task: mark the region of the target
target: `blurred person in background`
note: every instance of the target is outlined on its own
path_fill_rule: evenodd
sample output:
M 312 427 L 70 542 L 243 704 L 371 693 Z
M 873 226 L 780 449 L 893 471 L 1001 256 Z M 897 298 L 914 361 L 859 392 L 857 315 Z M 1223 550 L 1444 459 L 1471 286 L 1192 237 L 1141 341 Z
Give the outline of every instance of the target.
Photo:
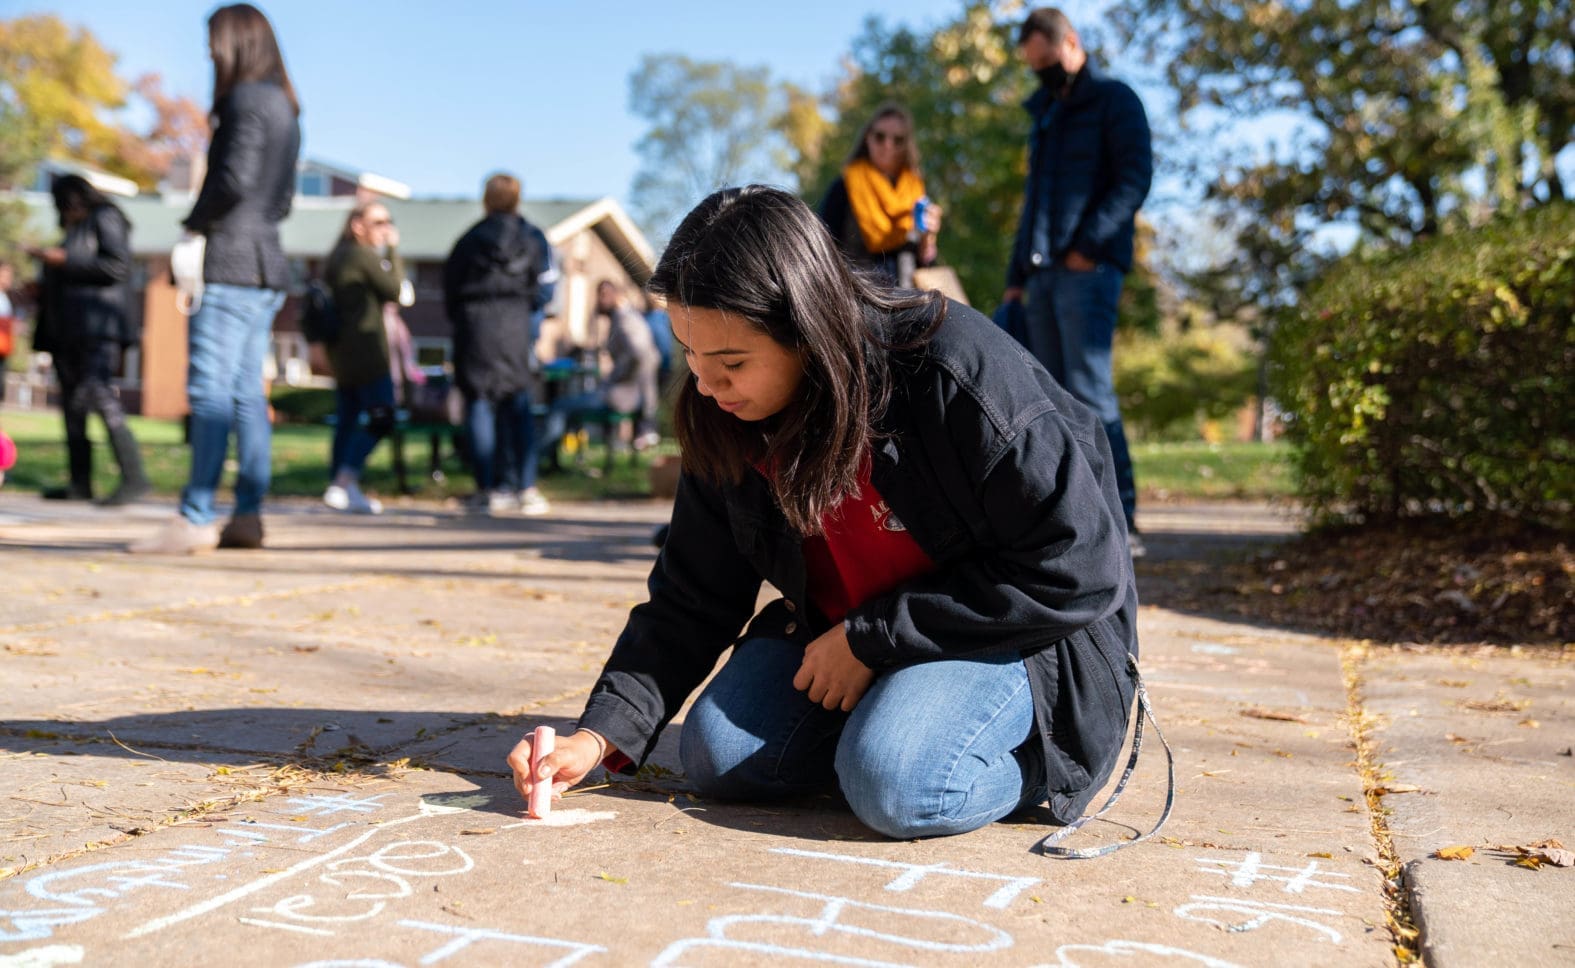
M 533 319 L 545 303 L 541 296 L 541 279 L 550 270 L 550 248 L 543 233 L 518 213 L 521 185 L 513 175 L 498 172 L 487 179 L 482 199 L 485 216 L 457 241 L 445 264 L 443 283 L 445 308 L 453 330 L 456 382 L 465 400 L 465 427 L 477 489 L 468 502 L 470 509 L 485 513 L 519 510 L 528 515 L 547 513 L 549 505 L 536 486 L 538 448 L 532 404 L 538 366 L 534 350 Z M 511 474 L 501 472 L 499 454 L 515 462 Z
M 261 548 L 264 534 L 260 508 L 271 482 L 271 428 L 262 374 L 274 318 L 284 301 L 291 274 L 280 241 L 278 223 L 289 214 L 294 197 L 300 141 L 299 103 L 270 23 L 257 8 L 245 3 L 219 7 L 208 20 L 209 50 L 215 75 L 207 172 L 193 208 L 183 223 L 188 233 L 206 237 L 201 303 L 189 320 L 187 393 L 190 410 L 191 467 L 177 517 L 156 534 L 129 547 L 133 553 L 188 554 L 215 548 Z M 220 533 L 215 526 L 215 503 L 232 432 L 236 436 L 238 464 L 233 515 Z
M 608 279 L 598 283 L 596 310 L 592 318 L 592 332 L 599 332 L 604 324 L 606 334 L 604 347 L 611 366 L 593 389 L 554 400 L 548 415 L 544 447 L 555 448 L 567 431 L 570 418 L 576 415 L 603 411 L 637 415 L 631 445 L 640 451 L 660 442 L 656 421 L 658 399 L 657 376 L 661 358 L 645 318 L 625 302 L 617 284 Z M 608 439 L 604 444 L 611 449 L 616 442 Z
M 1059 383 L 1099 416 L 1114 455 L 1114 468 L 1134 556 L 1144 552 L 1135 524 L 1136 486 L 1113 377 L 1112 348 L 1124 275 L 1132 268 L 1136 214 L 1150 189 L 1153 164 L 1150 130 L 1141 100 L 1130 86 L 1097 70 L 1065 14 L 1054 8 L 1035 8 L 1019 28 L 1019 55 L 1040 80 L 1040 88 L 1023 103 L 1032 120 L 1025 199 L 1008 271 L 1003 303 L 1023 302 L 1028 348 Z
M 900 287 L 912 287 L 914 268 L 932 264 L 938 256 L 937 238 L 941 215 L 940 208 L 928 202 L 910 112 L 898 105 L 890 103 L 880 106 L 861 131 L 839 178 L 829 187 L 818 213 L 845 254 L 855 265 L 874 268 Z
M 387 208 L 378 201 L 360 203 L 351 210 L 339 241 L 325 263 L 324 279 L 330 290 L 340 326 L 336 338 L 326 348 L 335 383 L 337 417 L 332 447 L 330 483 L 323 495 L 324 504 L 337 510 L 363 514 L 380 514 L 382 503 L 364 493 L 359 484 L 367 460 L 377 443 L 393 430 L 395 421 L 395 390 L 386 318 L 387 307 L 397 305 L 405 285 L 403 265 L 397 251 L 399 235 Z
M 124 347 L 138 340 L 127 310 L 132 257 L 129 241 L 131 226 L 124 213 L 84 178 L 75 174 L 56 177 L 50 187 L 64 237 L 59 246 L 29 250 L 41 264 L 38 313 L 33 342 L 34 350 L 50 353 L 60 389 L 65 430 L 69 480 L 65 485 L 46 489 L 42 497 L 53 500 L 92 500 L 92 445 L 88 436 L 88 416 L 96 412 L 103 421 L 122 477 L 119 485 L 102 503 L 108 506 L 124 505 L 146 494 L 150 487 L 136 440 L 112 383 Z

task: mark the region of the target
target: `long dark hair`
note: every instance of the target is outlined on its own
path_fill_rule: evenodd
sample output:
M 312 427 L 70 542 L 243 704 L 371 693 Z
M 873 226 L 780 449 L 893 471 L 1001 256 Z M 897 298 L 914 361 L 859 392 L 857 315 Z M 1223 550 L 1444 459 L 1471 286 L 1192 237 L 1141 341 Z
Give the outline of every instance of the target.
M 798 396 L 785 410 L 766 421 L 752 423 L 733 418 L 699 393 L 693 380 L 685 381 L 677 396 L 674 419 L 685 470 L 716 483 L 739 483 L 755 464 L 765 466 L 774 494 L 789 524 L 804 535 L 820 533 L 822 517 L 858 489 L 858 474 L 891 393 L 888 351 L 922 344 L 945 317 L 945 299 L 938 294 L 894 290 L 850 269 L 823 224 L 801 200 L 786 191 L 756 185 L 714 192 L 685 217 L 670 241 L 649 284 L 650 292 L 667 300 L 676 327 L 686 306 L 726 311 L 800 356 L 804 372 Z M 921 318 L 920 335 L 900 344 L 893 341 L 892 320 L 900 312 L 904 319 Z
M 300 113 L 299 101 L 287 71 L 273 30 L 265 15 L 255 7 L 245 2 L 219 7 L 210 17 L 208 23 L 214 70 L 213 113 L 217 114 L 220 102 L 239 84 L 245 82 L 270 81 L 280 86 L 296 114 Z
M 58 217 L 58 224 L 63 228 L 67 227 L 73 216 L 84 217 L 98 207 L 111 204 L 106 196 L 82 176 L 75 174 L 62 174 L 51 179 L 50 190 Z

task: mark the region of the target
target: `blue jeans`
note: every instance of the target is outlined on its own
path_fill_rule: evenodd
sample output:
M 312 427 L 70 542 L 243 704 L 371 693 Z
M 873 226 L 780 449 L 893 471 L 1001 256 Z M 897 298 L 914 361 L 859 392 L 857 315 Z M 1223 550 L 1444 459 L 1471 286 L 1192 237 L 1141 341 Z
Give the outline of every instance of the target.
M 1042 749 L 1036 735 L 1031 692 L 1024 663 L 1015 656 L 976 660 L 947 660 L 918 664 L 879 675 L 851 713 L 825 710 L 791 685 L 803 657 L 803 646 L 782 640 L 756 639 L 744 641 L 696 701 L 683 726 L 679 749 L 687 778 L 705 796 L 742 800 L 787 797 L 839 786 L 856 816 L 872 829 L 896 839 L 944 835 L 971 831 L 1047 798 Z
M 1117 307 L 1123 283 L 1122 272 L 1107 263 L 1099 263 L 1093 271 L 1077 272 L 1057 266 L 1033 274 L 1028 280 L 1026 306 L 1029 349 L 1051 374 L 1073 396 L 1093 410 L 1103 425 L 1113 453 L 1117 486 L 1129 527 L 1133 524 L 1136 500 L 1135 480 L 1112 374 L 1112 342 L 1117 320 Z
M 524 490 L 536 485 L 539 452 L 530 391 L 521 391 L 496 401 L 481 397 L 466 399 L 466 430 L 478 492 L 485 493 L 499 487 Z M 499 468 L 500 459 L 505 465 Z
M 391 376 L 385 376 L 363 386 L 336 388 L 336 422 L 333 440 L 330 479 L 336 477 L 340 471 L 351 471 L 358 480 L 370 454 L 378 442 L 392 430 L 395 417 L 394 385 Z
M 258 513 L 271 480 L 271 432 L 262 380 L 272 323 L 286 296 L 280 291 L 213 283 L 205 287 L 200 308 L 189 320 L 189 353 L 187 389 L 190 418 L 191 466 L 189 480 L 181 495 L 180 514 L 193 524 L 203 525 L 215 519 L 214 505 L 233 428 L 237 442 L 236 515 Z

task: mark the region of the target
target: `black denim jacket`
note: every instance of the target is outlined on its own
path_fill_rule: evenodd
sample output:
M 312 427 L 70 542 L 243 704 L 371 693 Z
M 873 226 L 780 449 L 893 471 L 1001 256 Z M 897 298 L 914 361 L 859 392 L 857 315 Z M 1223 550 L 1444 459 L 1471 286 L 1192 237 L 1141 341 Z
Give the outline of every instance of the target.
M 1075 819 L 1107 778 L 1118 758 L 1135 692 L 1127 655 L 1137 653 L 1135 581 L 1108 446 L 1098 420 L 1052 380 L 1025 350 L 981 314 L 952 303 L 946 321 L 924 347 L 891 355 L 896 388 L 873 449 L 872 483 L 937 568 L 853 609 L 844 620 L 853 653 L 876 672 L 933 659 L 1018 653 L 1027 661 L 1039 733 L 1044 743 L 1052 813 L 1063 823 Z M 680 482 L 669 535 L 649 578 L 650 601 L 635 607 L 588 701 L 579 725 L 599 732 L 638 764 L 651 752 L 657 735 L 736 639 L 766 636 L 808 643 L 830 625 L 808 600 L 800 536 L 788 527 L 763 478 L 751 473 L 740 485 L 719 487 L 685 474 Z M 750 620 L 763 579 L 783 594 Z

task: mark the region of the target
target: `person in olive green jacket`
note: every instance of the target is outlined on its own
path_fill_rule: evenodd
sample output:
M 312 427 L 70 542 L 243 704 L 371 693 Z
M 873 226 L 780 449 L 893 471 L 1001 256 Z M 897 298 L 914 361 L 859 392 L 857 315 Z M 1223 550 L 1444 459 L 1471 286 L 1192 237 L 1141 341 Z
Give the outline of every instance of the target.
M 332 448 L 331 482 L 322 499 L 329 507 L 354 513 L 377 514 L 383 509 L 380 501 L 364 494 L 358 484 L 367 459 L 378 442 L 394 428 L 395 401 L 383 312 L 384 304 L 400 300 L 406 279 L 397 251 L 398 232 L 385 205 L 374 201 L 359 204 L 351 211 L 339 242 L 328 258 L 323 274 L 340 321 L 339 333 L 326 350 L 336 383 L 337 419 Z

